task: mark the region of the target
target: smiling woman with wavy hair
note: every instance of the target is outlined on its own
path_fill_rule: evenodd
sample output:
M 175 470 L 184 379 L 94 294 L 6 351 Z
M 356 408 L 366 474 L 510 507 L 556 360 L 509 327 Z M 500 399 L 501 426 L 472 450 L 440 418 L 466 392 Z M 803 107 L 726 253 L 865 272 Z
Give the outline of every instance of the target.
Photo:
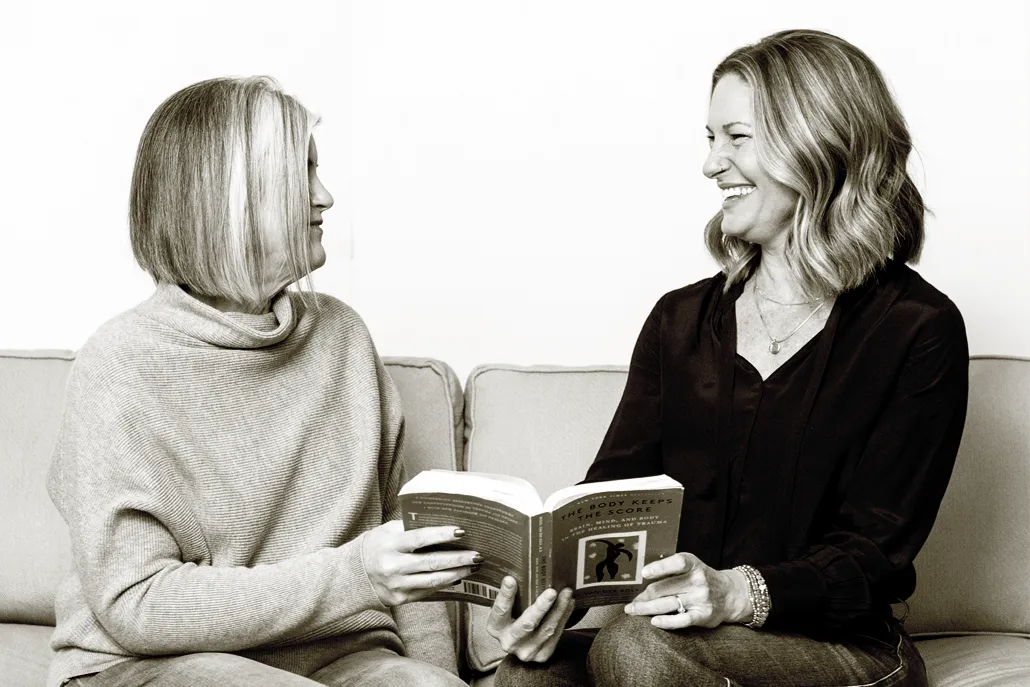
M 517 621 L 510 618 L 512 584 L 501 591 L 489 627 L 509 654 L 498 671 L 497 685 L 865 685 L 925 687 L 924 663 L 891 607 L 911 595 L 916 583 L 912 562 L 930 531 L 951 473 L 962 433 L 968 388 L 968 351 L 963 319 L 953 302 L 905 264 L 917 259 L 923 242 L 923 200 L 905 170 L 912 143 L 903 119 L 878 69 L 864 53 L 840 38 L 819 31 L 784 31 L 732 52 L 713 72 L 707 127 L 710 149 L 701 170 L 723 191 L 722 207 L 704 230 L 707 246 L 723 268 L 720 274 L 663 295 L 648 316 L 632 354 L 624 394 L 586 478 L 588 482 L 666 473 L 685 485 L 677 554 L 643 567 L 647 588 L 595 636 L 558 630 L 575 621 L 572 590 L 544 593 Z
M 713 71 L 712 90 L 728 73 L 740 77 L 751 89 L 754 113 L 754 144 L 758 162 L 770 177 L 797 193 L 797 203 L 784 248 L 784 257 L 798 284 L 809 294 L 836 294 L 857 286 L 891 258 L 904 263 L 918 260 L 924 238 L 924 203 L 906 168 L 912 145 L 907 125 L 879 69 L 866 55 L 846 41 L 817 31 L 787 31 L 734 51 Z M 710 251 L 727 273 L 727 287 L 740 279 L 746 279 L 758 265 L 758 245 L 722 232 L 723 214 L 721 209 L 706 226 L 705 238 Z

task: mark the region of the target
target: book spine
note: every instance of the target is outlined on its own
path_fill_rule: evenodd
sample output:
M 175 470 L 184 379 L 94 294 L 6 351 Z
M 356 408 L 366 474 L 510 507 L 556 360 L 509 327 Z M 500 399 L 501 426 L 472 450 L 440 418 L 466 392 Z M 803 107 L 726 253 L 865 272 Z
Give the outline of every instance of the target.
M 529 598 L 524 601 L 524 605 L 527 606 L 535 601 L 538 596 L 552 585 L 551 547 L 551 525 L 552 521 L 550 513 L 543 513 L 531 518 L 531 542 Z

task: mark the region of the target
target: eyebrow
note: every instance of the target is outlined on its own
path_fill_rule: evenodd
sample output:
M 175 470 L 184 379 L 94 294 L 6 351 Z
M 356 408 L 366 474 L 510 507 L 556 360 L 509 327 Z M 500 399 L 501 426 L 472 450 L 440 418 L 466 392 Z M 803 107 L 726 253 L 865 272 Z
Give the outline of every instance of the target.
M 752 125 L 748 123 L 739 121 L 734 121 L 725 124 L 721 127 L 723 131 L 728 131 L 729 128 L 735 125 L 745 126 L 750 128 Z M 709 132 L 712 131 L 710 127 L 706 125 L 705 129 Z

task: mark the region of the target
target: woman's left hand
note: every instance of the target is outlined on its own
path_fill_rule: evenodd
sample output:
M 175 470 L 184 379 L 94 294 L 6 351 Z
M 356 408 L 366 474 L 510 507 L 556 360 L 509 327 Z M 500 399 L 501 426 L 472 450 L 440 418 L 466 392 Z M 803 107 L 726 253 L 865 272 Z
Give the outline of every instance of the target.
M 753 613 L 747 589 L 747 582 L 743 574 L 736 570 L 714 570 L 691 553 L 678 553 L 671 557 L 651 563 L 643 568 L 642 576 L 653 582 L 624 609 L 628 615 L 652 615 L 652 625 L 664 629 L 677 629 L 693 626 L 713 628 L 723 623 L 744 622 L 749 621 Z M 681 613 L 677 597 L 685 610 Z

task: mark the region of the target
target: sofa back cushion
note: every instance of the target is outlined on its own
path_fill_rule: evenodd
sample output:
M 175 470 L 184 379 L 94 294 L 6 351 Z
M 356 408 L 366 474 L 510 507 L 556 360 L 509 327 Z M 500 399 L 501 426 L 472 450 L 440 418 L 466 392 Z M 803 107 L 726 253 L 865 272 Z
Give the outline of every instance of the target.
M 975 357 L 970 362 L 970 392 L 966 424 L 955 468 L 931 535 L 915 561 L 918 582 L 915 594 L 909 601 L 911 611 L 905 627 L 913 633 L 968 632 L 1005 632 L 1030 634 L 1030 444 L 1030 359 Z
M 607 430 L 625 385 L 626 368 L 611 366 L 577 367 L 485 365 L 472 370 L 465 389 L 466 470 L 501 473 L 524 478 L 531 482 L 543 498 L 560 488 L 580 482 L 593 459 Z M 486 671 L 496 666 L 505 654 L 485 630 L 488 608 L 469 605 L 466 617 L 467 659 L 472 670 Z M 600 626 L 604 612 L 593 608 L 579 627 Z
M 408 479 L 422 470 L 437 468 L 457 470 L 462 468 L 462 452 L 464 441 L 463 393 L 460 382 L 453 370 L 443 362 L 426 358 L 404 357 L 384 357 L 384 363 L 400 394 L 405 419 L 402 455 Z M 462 628 L 462 606 L 455 602 L 446 602 L 446 609 L 450 620 L 455 653 L 460 663 L 466 662 Z
M 453 369 L 443 362 L 428 358 L 406 357 L 384 357 L 383 361 L 400 394 L 405 419 L 402 457 L 408 479 L 422 470 L 437 468 L 457 470 L 462 468 L 464 437 L 463 394 L 461 384 Z
M 70 351 L 1 351 L 0 356 L 0 621 L 36 624 L 54 624 L 54 594 L 57 586 L 70 568 L 70 545 L 66 527 L 46 491 L 45 478 L 61 417 L 66 379 L 74 357 Z
M 70 569 L 70 545 L 65 525 L 46 492 L 45 478 L 61 417 L 65 383 L 75 354 L 68 351 L 0 351 L 0 550 L 0 622 L 53 624 L 55 589 Z M 428 468 L 459 469 L 463 442 L 463 398 L 459 380 L 446 363 L 424 358 L 384 358 L 384 362 L 399 391 L 405 414 L 405 438 L 403 457 L 409 475 Z
M 580 482 L 593 459 L 607 430 L 625 385 L 627 368 L 614 366 L 580 367 L 485 365 L 473 369 L 466 386 L 466 469 L 471 471 L 496 472 L 521 477 L 530 481 L 544 499 L 558 489 Z

